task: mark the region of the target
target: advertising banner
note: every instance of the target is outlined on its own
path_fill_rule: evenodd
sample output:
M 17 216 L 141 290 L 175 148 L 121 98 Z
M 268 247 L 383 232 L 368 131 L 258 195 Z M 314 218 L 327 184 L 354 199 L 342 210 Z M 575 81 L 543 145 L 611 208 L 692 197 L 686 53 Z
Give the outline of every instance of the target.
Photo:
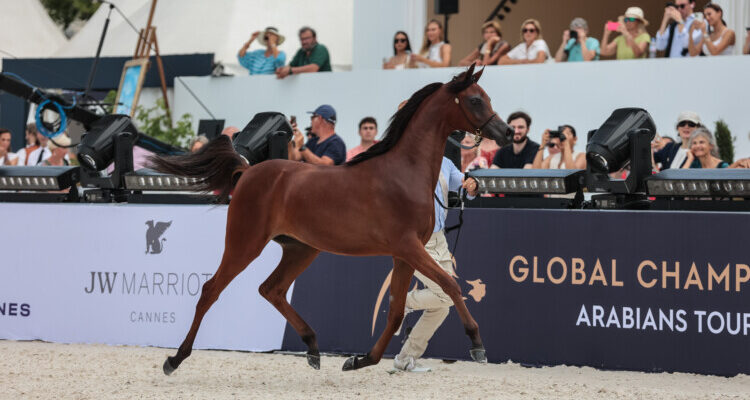
M 468 306 L 479 326 L 490 362 L 511 361 L 534 365 L 577 365 L 613 369 L 693 372 L 726 375 L 750 372 L 750 251 L 746 229 L 750 224 L 750 215 L 726 213 L 479 209 L 467 209 L 455 255 L 458 279 Z M 369 352 L 385 325 L 389 297 L 386 280 L 393 261 L 386 257 L 356 258 L 323 254 L 298 279 L 291 303 L 317 332 L 321 350 L 357 353 Z M 430 342 L 425 357 L 468 359 L 470 344 L 454 308 Z M 287 328 L 283 347 L 290 350 L 306 349 L 294 331 Z M 394 355 L 399 351 L 406 329 L 389 344 L 387 354 Z M 408 313 L 404 327 L 413 326 L 421 312 Z M 452 249 L 456 233 L 448 236 Z
M 0 338 L 19 340 L 39 339 L 53 342 L 122 344 L 176 347 L 182 342 L 191 323 L 202 286 L 217 270 L 223 253 L 227 206 L 2 204 L 0 210 Z M 277 265 L 281 254 L 280 247 L 272 242 L 256 260 L 230 284 L 204 318 L 195 343 L 196 348 L 230 349 L 264 351 L 280 348 L 286 321 L 256 290 Z

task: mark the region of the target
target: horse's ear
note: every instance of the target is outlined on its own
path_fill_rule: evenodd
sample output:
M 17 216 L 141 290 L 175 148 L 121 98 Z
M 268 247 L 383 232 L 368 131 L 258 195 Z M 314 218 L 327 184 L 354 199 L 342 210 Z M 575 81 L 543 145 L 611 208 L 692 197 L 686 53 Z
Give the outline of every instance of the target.
M 478 82 L 478 81 L 482 75 L 485 69 L 484 66 L 482 69 L 477 72 L 477 73 L 473 75 L 473 80 L 475 83 Z
M 468 81 L 472 77 L 474 69 L 475 69 L 475 65 L 473 62 L 472 64 L 469 68 L 465 73 L 465 80 Z

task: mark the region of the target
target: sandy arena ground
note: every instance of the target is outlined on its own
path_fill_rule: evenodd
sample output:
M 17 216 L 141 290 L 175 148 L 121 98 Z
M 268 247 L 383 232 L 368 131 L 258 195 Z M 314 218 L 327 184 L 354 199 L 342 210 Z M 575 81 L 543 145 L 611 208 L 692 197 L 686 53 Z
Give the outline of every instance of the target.
M 161 370 L 165 356 L 174 354 L 171 349 L 97 345 L 72 345 L 31 342 L 0 341 L 0 399 L 204 399 L 237 398 L 246 399 L 346 399 L 351 398 L 374 399 L 448 399 L 737 399 L 750 399 L 750 376 L 745 375 L 729 378 L 683 374 L 650 374 L 631 372 L 615 372 L 573 367 L 525 368 L 515 364 L 480 364 L 464 362 L 445 364 L 438 360 L 424 360 L 424 364 L 433 368 L 433 372 L 388 374 L 392 361 L 386 359 L 379 365 L 352 372 L 341 372 L 344 357 L 323 357 L 321 371 L 316 371 L 308 367 L 305 358 L 287 355 L 218 351 L 195 351 L 172 376 L 166 377 Z

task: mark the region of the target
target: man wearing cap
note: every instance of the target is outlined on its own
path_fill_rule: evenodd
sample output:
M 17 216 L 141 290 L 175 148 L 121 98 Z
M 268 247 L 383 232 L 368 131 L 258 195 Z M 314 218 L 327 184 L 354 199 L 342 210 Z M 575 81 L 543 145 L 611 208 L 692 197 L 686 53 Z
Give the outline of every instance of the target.
M 329 55 L 327 48 L 323 45 L 318 43 L 315 30 L 309 27 L 302 27 L 299 32 L 299 37 L 301 44 L 301 48 L 297 52 L 289 65 L 280 67 L 276 69 L 276 74 L 277 78 L 282 79 L 290 75 L 302 73 L 319 72 L 331 72 L 331 67 Z
M 267 27 L 264 32 L 257 31 L 253 33 L 251 37 L 243 46 L 238 53 L 237 57 L 240 64 L 249 70 L 250 74 L 271 74 L 275 72 L 277 68 L 284 66 L 286 61 L 286 56 L 284 52 L 278 50 L 277 46 L 281 45 L 284 41 L 284 36 L 280 34 L 276 28 L 272 27 Z M 266 50 L 260 49 L 247 53 L 249 47 L 256 38 L 260 44 L 266 47 Z
M 678 58 L 688 56 L 688 39 L 690 27 L 695 19 L 693 12 L 695 5 L 695 0 L 676 0 L 673 2 L 669 2 L 666 7 L 660 29 L 656 35 L 656 48 L 660 51 L 665 51 L 665 57 Z M 697 43 L 700 39 L 701 31 L 697 30 L 693 32 L 693 40 Z
M 298 129 L 294 129 L 294 145 L 290 149 L 289 158 L 292 160 L 302 161 L 317 165 L 338 165 L 344 163 L 346 156 L 346 148 L 342 139 L 335 133 L 336 113 L 332 106 L 325 104 L 318 107 L 315 111 L 311 112 L 311 132 L 315 135 L 304 144 L 304 137 Z
M 663 148 L 654 154 L 654 161 L 661 164 L 661 169 L 677 168 L 681 168 L 686 161 L 689 150 L 688 146 L 689 140 L 694 130 L 698 127 L 702 126 L 700 118 L 695 112 L 689 111 L 684 111 L 679 114 L 676 125 L 677 131 L 680 141 L 666 144 Z

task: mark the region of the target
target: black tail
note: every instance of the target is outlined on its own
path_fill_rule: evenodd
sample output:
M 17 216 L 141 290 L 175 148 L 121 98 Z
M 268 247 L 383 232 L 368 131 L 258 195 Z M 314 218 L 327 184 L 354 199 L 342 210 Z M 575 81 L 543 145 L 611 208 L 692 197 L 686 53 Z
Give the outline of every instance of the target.
M 174 175 L 194 178 L 198 180 L 197 186 L 199 191 L 210 192 L 219 191 L 220 201 L 225 201 L 228 197 L 236 182 L 235 176 L 250 167 L 234 150 L 228 136 L 221 135 L 204 146 L 197 153 L 175 156 L 153 156 L 149 158 L 151 168 L 157 171 Z

